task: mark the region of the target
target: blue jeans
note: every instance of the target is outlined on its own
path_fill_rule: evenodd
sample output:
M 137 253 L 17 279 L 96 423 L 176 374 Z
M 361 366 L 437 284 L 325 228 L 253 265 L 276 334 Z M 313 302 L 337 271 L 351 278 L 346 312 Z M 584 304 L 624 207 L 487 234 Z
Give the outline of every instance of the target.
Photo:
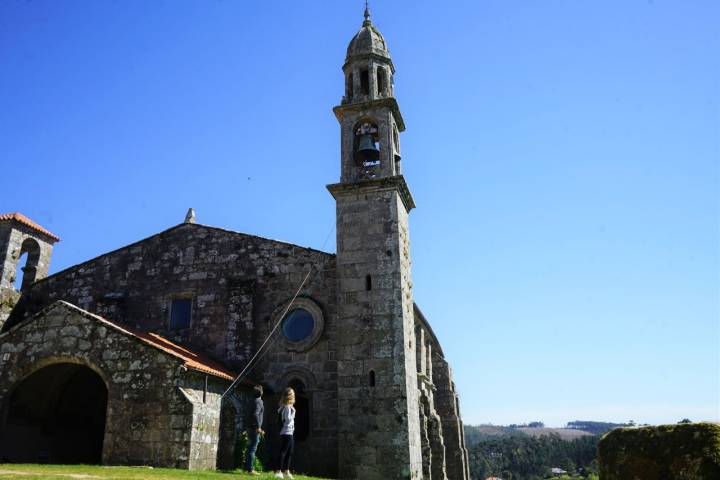
M 255 430 L 248 430 L 248 440 L 247 451 L 245 461 L 245 470 L 248 472 L 253 471 L 253 466 L 257 449 L 260 439 L 260 434 Z

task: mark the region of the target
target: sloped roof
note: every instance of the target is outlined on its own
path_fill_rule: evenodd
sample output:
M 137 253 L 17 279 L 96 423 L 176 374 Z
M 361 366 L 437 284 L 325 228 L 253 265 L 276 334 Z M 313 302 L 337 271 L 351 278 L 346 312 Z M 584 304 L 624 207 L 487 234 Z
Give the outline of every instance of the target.
M 142 332 L 109 320 L 105 318 L 82 309 L 70 303 L 61 300 L 55 302 L 35 316 L 39 316 L 56 308 L 63 308 L 71 310 L 100 323 L 114 330 L 130 336 L 141 342 L 160 350 L 183 361 L 186 368 L 194 370 L 231 381 L 235 379 L 236 373 L 228 369 L 219 363 L 175 343 L 155 333 Z M 249 385 L 255 384 L 244 379 L 242 384 Z
M 240 238 L 255 239 L 269 243 L 288 246 L 328 257 L 334 257 L 335 254 L 295 244 L 285 241 L 272 239 L 256 235 L 252 235 L 223 228 L 206 225 L 198 223 L 189 223 L 183 222 L 167 229 L 134 242 L 104 253 L 92 258 L 66 268 L 60 271 L 41 279 L 37 280 L 35 284 L 44 282 L 78 268 L 82 266 L 90 264 L 102 258 L 127 250 L 156 238 L 160 237 L 180 228 L 192 228 L 203 229 L 234 235 Z
M 13 212 L 15 213 L 0 214 L 0 221 L 16 221 L 28 227 L 49 237 L 57 242 L 61 239 L 55 235 L 36 223 L 34 222 L 24 215 L 18 212 Z

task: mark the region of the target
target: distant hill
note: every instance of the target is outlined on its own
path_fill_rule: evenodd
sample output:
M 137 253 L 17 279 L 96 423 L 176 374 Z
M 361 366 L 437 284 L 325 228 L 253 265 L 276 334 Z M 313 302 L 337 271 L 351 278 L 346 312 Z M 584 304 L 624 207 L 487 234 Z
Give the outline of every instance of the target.
M 544 427 L 540 428 L 520 427 L 517 428 L 504 426 L 486 425 L 466 425 L 465 430 L 466 442 L 468 446 L 488 440 L 513 437 L 532 437 L 536 438 L 541 436 L 554 435 L 559 436 L 561 440 L 569 441 L 586 436 L 594 435 L 592 433 L 572 428 L 552 428 Z
M 554 434 L 559 436 L 563 440 L 570 441 L 582 437 L 595 435 L 592 433 L 581 430 L 569 428 L 552 428 L 544 427 L 542 428 L 522 428 L 514 429 L 529 436 L 536 437 Z
M 596 435 L 601 435 L 615 428 L 633 426 L 633 423 L 619 423 L 575 420 L 577 421 L 568 422 L 567 428 L 589 432 Z
M 469 446 L 488 440 L 513 437 L 526 437 L 527 435 L 521 431 L 516 429 L 504 426 L 484 425 L 464 425 L 466 444 Z
M 560 468 L 569 472 L 585 472 L 584 477 L 591 473 L 596 473 L 596 465 L 595 461 L 597 444 L 600 437 L 580 430 L 563 428 L 559 429 L 521 425 L 513 427 L 486 425 L 466 425 L 465 432 L 472 480 L 484 480 L 490 477 L 510 478 L 518 480 L 537 480 L 549 477 L 553 468 Z

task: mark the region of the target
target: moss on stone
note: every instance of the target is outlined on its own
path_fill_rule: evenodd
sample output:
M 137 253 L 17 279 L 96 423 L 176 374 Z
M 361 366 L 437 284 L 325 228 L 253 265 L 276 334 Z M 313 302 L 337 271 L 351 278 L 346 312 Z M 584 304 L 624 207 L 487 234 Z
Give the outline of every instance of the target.
M 720 425 L 711 423 L 696 423 L 637 428 L 623 428 L 612 430 L 601 439 L 598 448 L 600 475 L 601 480 L 668 480 L 703 480 L 720 479 Z

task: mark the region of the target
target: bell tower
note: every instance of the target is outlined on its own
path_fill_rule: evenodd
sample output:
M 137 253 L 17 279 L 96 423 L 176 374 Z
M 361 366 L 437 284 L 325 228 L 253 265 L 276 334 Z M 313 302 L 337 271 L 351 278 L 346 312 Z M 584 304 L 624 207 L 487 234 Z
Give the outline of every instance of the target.
M 345 77 L 345 94 L 340 105 L 333 108 L 341 128 L 341 182 L 327 186 L 336 201 L 337 235 L 338 325 L 341 335 L 338 349 L 338 432 L 340 477 L 369 480 L 392 479 L 422 479 L 422 470 L 412 286 L 410 267 L 408 214 L 415 205 L 405 180 L 401 173 L 399 135 L 405 127 L 394 93 L 393 76 L 395 70 L 383 37 L 371 22 L 367 7 L 362 27 L 349 44 L 343 70 Z
M 47 277 L 53 246 L 59 238 L 20 213 L 16 212 L 0 215 L 0 329 L 2 328 L 16 302 L 20 296 L 20 291 L 24 291 L 34 282 Z M 18 277 L 23 277 L 21 282 Z
M 343 70 L 345 77 L 345 94 L 342 99 L 342 104 L 333 109 L 340 123 L 342 140 L 341 149 L 342 166 L 341 182 L 348 183 L 366 179 L 401 175 L 399 134 L 405 127 L 394 93 L 393 77 L 395 70 L 383 37 L 371 22 L 367 7 L 364 21 L 361 29 L 349 44 Z

